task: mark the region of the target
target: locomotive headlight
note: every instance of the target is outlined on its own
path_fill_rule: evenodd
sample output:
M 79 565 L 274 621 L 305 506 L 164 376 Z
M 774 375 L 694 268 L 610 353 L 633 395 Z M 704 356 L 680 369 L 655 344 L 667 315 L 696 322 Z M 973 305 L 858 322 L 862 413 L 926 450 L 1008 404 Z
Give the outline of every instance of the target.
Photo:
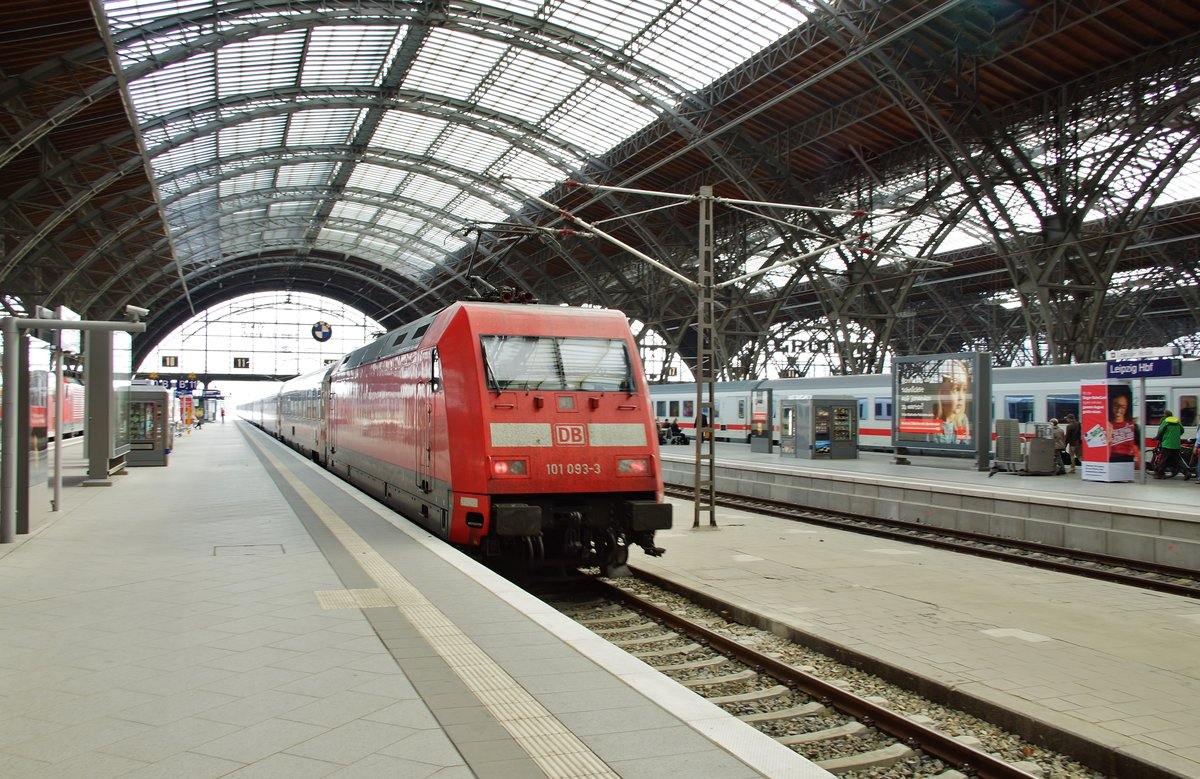
M 528 464 L 526 459 L 494 459 L 492 462 L 492 475 L 498 477 L 523 477 L 528 475 Z
M 627 476 L 643 476 L 651 473 L 650 463 L 648 458 L 627 458 L 618 460 L 617 465 L 617 471 L 618 475 Z

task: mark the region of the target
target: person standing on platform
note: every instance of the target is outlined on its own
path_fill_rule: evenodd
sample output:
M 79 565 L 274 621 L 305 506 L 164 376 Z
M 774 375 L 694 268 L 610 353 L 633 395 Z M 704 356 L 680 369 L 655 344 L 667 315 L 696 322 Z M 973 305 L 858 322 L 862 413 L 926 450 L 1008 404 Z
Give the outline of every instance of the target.
M 1064 472 L 1065 461 L 1064 456 L 1066 449 L 1066 434 L 1064 429 L 1060 426 L 1057 418 L 1053 418 L 1049 420 L 1054 446 L 1056 461 L 1056 472 L 1060 474 Z
M 222 408 L 220 414 L 222 424 L 223 423 L 225 422 L 225 410 L 226 409 Z
M 1187 472 L 1187 467 L 1180 458 L 1181 441 L 1183 432 L 1183 427 L 1179 419 L 1174 416 L 1171 411 L 1167 410 L 1158 430 L 1157 436 L 1158 446 L 1160 453 L 1156 460 L 1154 478 L 1159 479 L 1164 478 L 1164 470 L 1172 465 L 1179 471 Z
M 1074 414 L 1067 414 L 1065 418 L 1067 423 L 1064 433 L 1069 457 L 1069 473 L 1074 473 L 1076 469 L 1076 462 L 1082 462 L 1082 446 L 1081 425 Z

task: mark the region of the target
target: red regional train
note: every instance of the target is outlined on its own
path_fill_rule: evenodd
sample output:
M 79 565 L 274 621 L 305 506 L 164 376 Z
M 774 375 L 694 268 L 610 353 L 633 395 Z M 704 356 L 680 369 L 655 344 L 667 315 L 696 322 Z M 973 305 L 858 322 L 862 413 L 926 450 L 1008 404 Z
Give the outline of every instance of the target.
M 598 566 L 608 576 L 624 575 L 630 544 L 654 556 L 664 551 L 654 545 L 654 532 L 671 528 L 671 506 L 663 502 L 658 442 L 647 385 L 626 318 L 619 311 L 485 302 L 461 302 L 388 333 L 325 368 L 286 382 L 277 395 L 241 407 L 241 415 L 441 538 L 496 564 L 514 564 L 529 570 Z
M 56 389 L 55 373 L 44 370 L 30 370 L 29 378 L 30 447 L 34 450 L 47 449 L 47 441 L 57 437 L 55 425 Z M 84 386 L 77 378 L 63 377 L 63 438 L 80 435 L 84 433 Z

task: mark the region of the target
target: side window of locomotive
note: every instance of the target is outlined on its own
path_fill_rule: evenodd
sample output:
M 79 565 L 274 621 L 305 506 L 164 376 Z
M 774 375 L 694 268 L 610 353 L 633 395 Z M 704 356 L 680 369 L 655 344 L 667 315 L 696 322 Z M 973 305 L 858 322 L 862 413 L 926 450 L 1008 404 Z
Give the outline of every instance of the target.
M 1029 423 L 1034 421 L 1034 397 L 1031 395 L 1004 395 L 1006 414 L 1005 418 L 1017 420 L 1022 423 Z
M 435 348 L 431 350 L 431 372 L 430 376 L 431 384 L 431 391 L 436 392 L 440 391 L 442 384 L 442 371 L 438 349 Z
M 892 417 L 892 402 L 891 398 L 874 398 L 874 416 L 876 420 L 890 420 Z

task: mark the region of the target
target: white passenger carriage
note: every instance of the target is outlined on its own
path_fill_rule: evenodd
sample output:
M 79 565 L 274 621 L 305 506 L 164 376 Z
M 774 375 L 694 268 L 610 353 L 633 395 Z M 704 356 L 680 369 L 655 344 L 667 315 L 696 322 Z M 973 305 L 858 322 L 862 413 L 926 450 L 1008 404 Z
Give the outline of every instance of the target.
M 780 417 L 779 403 L 790 397 L 805 395 L 853 397 L 857 399 L 859 448 L 874 450 L 891 450 L 893 417 L 892 378 L 890 374 L 838 376 L 717 383 L 713 428 L 717 440 L 746 443 L 750 437 L 752 392 L 772 389 L 772 422 L 776 439 Z M 1081 381 L 1105 379 L 1105 363 L 992 369 L 992 419 L 1017 419 L 1026 433 L 1033 433 L 1035 423 L 1044 423 L 1053 418 L 1063 419 L 1067 413 L 1079 414 Z M 1152 437 L 1166 410 L 1172 411 L 1184 424 L 1187 437 L 1194 437 L 1200 396 L 1200 360 L 1184 359 L 1179 377 L 1146 379 L 1146 418 L 1142 426 Z M 652 384 L 651 389 L 655 414 L 660 423 L 676 420 L 692 436 L 697 418 L 695 383 Z

